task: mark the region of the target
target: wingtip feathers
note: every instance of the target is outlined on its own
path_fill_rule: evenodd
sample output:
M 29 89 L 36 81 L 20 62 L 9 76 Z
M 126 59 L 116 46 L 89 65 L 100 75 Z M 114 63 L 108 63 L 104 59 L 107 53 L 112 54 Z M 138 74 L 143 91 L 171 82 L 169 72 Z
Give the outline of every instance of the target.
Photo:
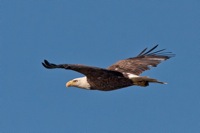
M 51 67 L 52 65 L 46 60 L 45 59 L 43 63 L 42 61 L 42 65 L 46 68 L 49 69 L 53 67 Z
M 156 45 L 152 48 L 150 50 L 146 50 L 149 48 L 146 48 L 141 52 L 140 53 L 138 56 L 151 55 L 156 55 L 165 56 L 165 60 L 175 56 L 176 55 L 171 52 L 165 52 L 166 49 L 162 49 L 154 52 L 154 51 L 159 45 L 158 44 Z

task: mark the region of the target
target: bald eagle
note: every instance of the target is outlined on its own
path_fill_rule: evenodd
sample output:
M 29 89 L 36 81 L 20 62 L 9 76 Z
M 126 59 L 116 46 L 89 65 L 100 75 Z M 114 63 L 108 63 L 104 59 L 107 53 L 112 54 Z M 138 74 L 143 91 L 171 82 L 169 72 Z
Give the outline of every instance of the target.
M 164 82 L 159 81 L 156 79 L 145 76 L 139 76 L 143 71 L 148 70 L 152 67 L 156 67 L 160 62 L 168 59 L 174 56 L 175 55 L 170 52 L 165 52 L 164 53 L 165 49 L 160 49 L 162 50 L 155 51 L 158 45 L 157 45 L 155 46 L 149 50 L 146 48 L 142 51 L 135 57 L 128 58 L 123 60 L 121 60 L 110 66 L 106 69 L 102 68 L 83 65 L 77 64 L 61 64 L 57 65 L 52 63 L 49 63 L 46 59 L 42 64 L 44 67 L 49 69 L 60 68 L 72 70 L 81 73 L 86 76 L 78 78 L 76 78 L 66 83 L 66 87 L 70 87 L 71 86 L 90 90 L 94 90 L 109 91 L 118 89 L 135 85 L 145 87 L 149 85 L 149 83 L 154 83 L 167 84 Z

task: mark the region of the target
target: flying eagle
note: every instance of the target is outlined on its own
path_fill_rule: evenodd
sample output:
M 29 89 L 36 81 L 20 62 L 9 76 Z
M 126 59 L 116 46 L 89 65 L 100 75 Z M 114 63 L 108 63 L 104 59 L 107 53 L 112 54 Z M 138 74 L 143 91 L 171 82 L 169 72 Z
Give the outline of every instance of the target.
M 146 48 L 135 57 L 128 58 L 128 59 L 121 60 L 110 66 L 106 69 L 102 68 L 83 65 L 77 64 L 61 64 L 57 65 L 52 63 L 50 63 L 46 60 L 42 63 L 44 67 L 49 69 L 58 68 L 62 68 L 72 70 L 81 73 L 86 76 L 78 78 L 76 78 L 66 83 L 66 87 L 70 87 L 71 86 L 90 90 L 94 90 L 109 91 L 135 85 L 145 87 L 149 85 L 149 83 L 154 83 L 167 84 L 164 82 L 159 81 L 156 79 L 150 78 L 146 76 L 139 76 L 143 71 L 148 70 L 152 67 L 156 67 L 160 62 L 168 59 L 174 56 L 175 55 L 170 52 L 165 52 L 164 53 L 165 49 L 160 49 L 162 50 L 155 51 L 158 45 L 157 45 L 152 48 L 153 49 L 147 50 L 147 48 Z

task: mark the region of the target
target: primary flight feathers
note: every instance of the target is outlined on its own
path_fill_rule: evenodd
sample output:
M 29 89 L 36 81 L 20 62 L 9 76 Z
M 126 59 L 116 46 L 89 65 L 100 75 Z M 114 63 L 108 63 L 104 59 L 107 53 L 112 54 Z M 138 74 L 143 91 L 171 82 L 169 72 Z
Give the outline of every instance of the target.
M 77 64 L 61 64 L 57 65 L 52 63 L 50 63 L 46 60 L 42 63 L 44 67 L 49 69 L 58 68 L 68 69 L 71 70 L 76 71 L 85 75 L 85 77 L 82 77 L 74 79 L 66 83 L 66 87 L 72 86 L 82 88 L 84 89 L 97 90 L 107 91 L 114 90 L 134 85 L 143 86 L 148 86 L 150 82 L 153 83 L 157 83 L 166 84 L 163 82 L 159 81 L 155 79 L 144 76 L 139 76 L 143 71 L 148 70 L 152 67 L 156 67 L 160 62 L 168 59 L 174 56 L 175 55 L 170 52 L 165 52 L 165 49 L 154 51 L 158 46 L 158 44 L 151 49 L 149 50 L 148 51 L 146 47 L 138 56 L 129 58 L 127 59 L 121 60 L 110 66 L 106 69 L 102 68 L 83 65 Z

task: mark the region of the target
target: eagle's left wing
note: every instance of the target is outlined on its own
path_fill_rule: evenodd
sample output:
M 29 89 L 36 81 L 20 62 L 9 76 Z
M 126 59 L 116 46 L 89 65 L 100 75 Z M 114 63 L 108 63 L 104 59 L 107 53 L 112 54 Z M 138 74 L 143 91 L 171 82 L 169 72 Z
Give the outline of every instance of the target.
M 51 63 L 46 60 L 45 59 L 43 63 L 42 61 L 42 65 L 46 68 L 48 69 L 61 68 L 75 71 L 83 74 L 89 78 L 96 78 L 101 77 L 103 78 L 111 76 L 122 76 L 124 75 L 119 72 L 110 70 L 109 70 L 101 68 L 89 66 L 77 64 L 58 64 L 58 65 Z
M 123 60 L 121 60 L 114 64 L 109 67 L 108 66 L 108 70 L 114 70 L 120 72 L 124 74 L 133 74 L 140 75 L 143 71 L 151 69 L 149 68 L 152 67 L 156 67 L 160 62 L 168 59 L 174 56 L 175 55 L 170 52 L 164 52 L 165 49 L 159 50 L 158 51 L 154 51 L 154 49 L 156 49 L 158 45 L 156 45 L 151 49 L 147 51 L 147 48 L 144 49 L 138 56 L 130 58 Z

